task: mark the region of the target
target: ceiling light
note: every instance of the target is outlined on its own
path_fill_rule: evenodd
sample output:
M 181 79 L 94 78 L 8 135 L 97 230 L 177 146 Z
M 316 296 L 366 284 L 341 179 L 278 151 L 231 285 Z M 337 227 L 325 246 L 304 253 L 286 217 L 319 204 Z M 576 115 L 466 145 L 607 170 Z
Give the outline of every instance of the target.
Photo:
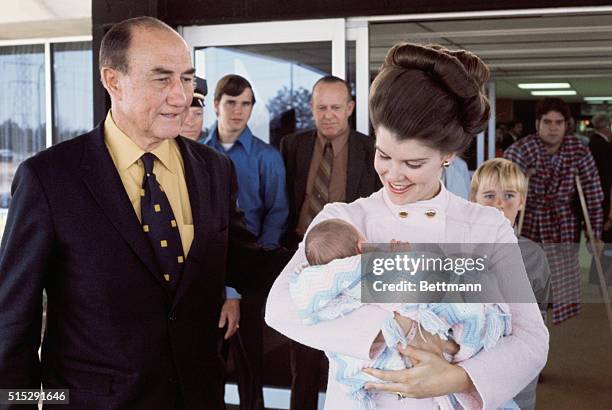
M 576 95 L 576 91 L 574 90 L 550 90 L 546 91 L 530 91 L 531 95 L 536 96 L 563 96 Z
M 612 96 L 606 96 L 602 97 L 584 97 L 584 100 L 587 101 L 612 101 Z
M 521 83 L 523 84 L 518 84 L 518 87 L 522 89 L 530 90 L 547 89 L 565 89 L 570 88 L 570 84 L 568 83 Z

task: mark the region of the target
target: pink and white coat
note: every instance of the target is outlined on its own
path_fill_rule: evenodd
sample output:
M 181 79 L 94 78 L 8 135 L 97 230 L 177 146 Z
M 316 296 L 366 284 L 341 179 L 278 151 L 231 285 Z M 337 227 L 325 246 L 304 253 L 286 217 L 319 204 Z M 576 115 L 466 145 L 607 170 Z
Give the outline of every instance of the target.
M 339 203 L 328 204 L 313 221 L 311 226 L 330 218 L 340 218 L 354 225 L 373 243 L 388 243 L 392 238 L 406 243 L 517 243 L 516 238 L 508 220 L 497 209 L 468 202 L 450 193 L 442 187 L 440 194 L 429 200 L 400 206 L 392 204 L 383 188 L 370 196 L 349 204 Z M 459 364 L 469 375 L 476 389 L 472 392 L 454 394 L 465 409 L 496 409 L 510 400 L 537 376 L 546 363 L 549 337 L 536 302 L 530 303 L 509 303 L 513 332 L 498 345 Z M 373 344 L 388 316 L 388 311 L 373 305 L 366 305 L 340 318 L 311 325 L 302 324 L 289 292 L 289 282 L 293 273 L 307 262 L 302 242 L 295 255 L 276 280 L 269 294 L 266 309 L 266 321 L 268 325 L 290 338 L 313 348 L 330 351 L 364 360 L 370 360 L 378 354 L 382 346 Z M 376 396 L 376 407 L 382 409 L 437 409 L 435 399 L 410 399 L 398 400 L 394 394 L 381 393 Z M 329 377 L 325 405 L 326 410 L 344 409 L 349 410 L 358 409 L 358 404 L 346 396 L 333 377 Z M 520 271 L 528 288 L 529 284 L 521 259 L 507 261 Z M 330 376 L 336 371 L 330 363 Z

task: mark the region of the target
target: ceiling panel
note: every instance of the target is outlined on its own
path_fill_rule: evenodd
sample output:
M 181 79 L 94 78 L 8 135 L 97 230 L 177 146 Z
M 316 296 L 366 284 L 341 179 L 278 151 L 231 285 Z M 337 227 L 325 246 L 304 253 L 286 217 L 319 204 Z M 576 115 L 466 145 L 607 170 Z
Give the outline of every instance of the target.
M 459 48 L 473 51 L 488 63 L 497 82 L 496 90 L 499 98 L 537 99 L 516 86 L 521 82 L 569 82 L 577 92 L 577 97 L 563 97 L 570 101 L 579 101 L 586 96 L 612 96 L 612 14 L 600 13 L 599 14 L 508 18 L 470 19 L 409 22 L 375 23 L 370 26 L 370 68 L 373 74 L 378 70 L 388 49 L 394 44 L 401 41 L 409 41 L 421 43 L 438 43 L 454 49 Z

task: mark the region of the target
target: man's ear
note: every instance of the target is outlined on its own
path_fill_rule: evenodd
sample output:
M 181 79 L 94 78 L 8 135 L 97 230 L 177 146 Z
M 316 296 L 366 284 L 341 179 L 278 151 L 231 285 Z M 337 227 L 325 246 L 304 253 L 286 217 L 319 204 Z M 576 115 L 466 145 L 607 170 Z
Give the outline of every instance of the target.
M 219 110 L 220 100 L 214 100 L 213 103 L 213 108 L 215 113 L 218 118 L 219 115 Z
M 540 121 L 537 119 L 536 118 L 535 123 L 536 133 L 540 132 L 539 131 L 539 125 Z
M 355 102 L 354 100 L 350 100 L 348 104 L 348 116 L 352 115 L 355 106 Z
M 117 99 L 121 99 L 122 95 L 122 89 L 120 80 L 122 75 L 124 75 L 117 70 L 109 67 L 102 67 L 100 71 L 101 80 L 102 84 L 107 91 L 112 97 Z

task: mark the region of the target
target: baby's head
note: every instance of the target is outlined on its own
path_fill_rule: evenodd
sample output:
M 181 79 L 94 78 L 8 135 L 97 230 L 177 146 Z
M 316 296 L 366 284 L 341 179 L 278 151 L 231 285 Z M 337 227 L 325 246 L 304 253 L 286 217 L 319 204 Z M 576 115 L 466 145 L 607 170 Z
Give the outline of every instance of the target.
M 470 192 L 470 200 L 486 206 L 492 206 L 502 211 L 513 225 L 520 209 L 521 210 L 525 203 L 527 192 L 527 184 L 525 176 L 518 166 L 514 163 L 508 160 L 501 158 L 496 158 L 484 162 L 476 171 L 472 178 Z
M 361 243 L 365 241 L 363 235 L 352 225 L 340 219 L 329 219 L 319 223 L 311 228 L 308 232 L 305 239 L 305 249 L 306 257 L 310 265 L 320 265 L 328 263 L 334 259 L 343 258 L 356 255 L 361 252 Z

